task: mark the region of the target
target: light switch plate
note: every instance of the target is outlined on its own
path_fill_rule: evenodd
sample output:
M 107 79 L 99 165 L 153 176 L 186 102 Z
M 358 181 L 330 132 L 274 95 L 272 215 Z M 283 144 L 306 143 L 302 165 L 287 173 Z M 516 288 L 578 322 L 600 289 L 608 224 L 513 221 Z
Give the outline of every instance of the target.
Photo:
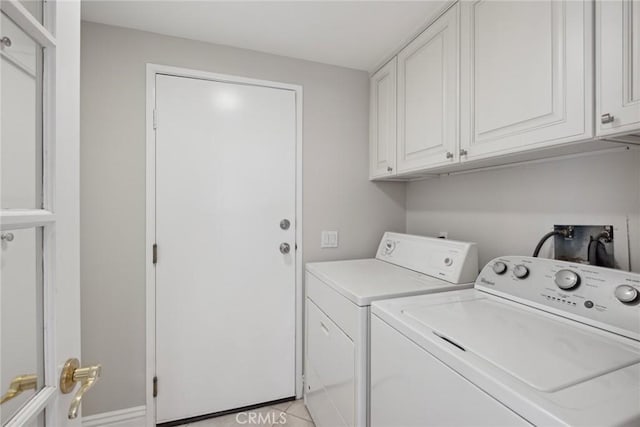
M 337 248 L 338 246 L 338 232 L 336 231 L 322 231 L 321 236 L 321 248 Z

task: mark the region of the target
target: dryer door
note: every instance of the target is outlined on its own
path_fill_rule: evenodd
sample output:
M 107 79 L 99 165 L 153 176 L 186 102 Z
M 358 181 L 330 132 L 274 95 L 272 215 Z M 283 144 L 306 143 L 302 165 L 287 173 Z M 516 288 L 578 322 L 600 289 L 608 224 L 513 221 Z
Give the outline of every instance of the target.
M 353 341 L 328 317 L 309 299 L 307 299 L 307 371 L 312 371 L 316 379 L 316 387 L 322 387 L 339 416 L 346 426 L 355 426 L 355 347 Z M 315 412 L 316 406 L 314 401 L 308 402 L 313 416 Z

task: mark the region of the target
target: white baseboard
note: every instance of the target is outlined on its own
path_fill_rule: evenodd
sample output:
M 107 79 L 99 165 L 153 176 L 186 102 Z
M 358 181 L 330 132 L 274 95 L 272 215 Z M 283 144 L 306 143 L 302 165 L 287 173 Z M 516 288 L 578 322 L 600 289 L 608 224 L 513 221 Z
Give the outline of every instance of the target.
M 103 413 L 93 415 L 82 418 L 82 427 L 101 427 L 105 426 L 112 427 L 144 427 L 146 424 L 146 410 L 145 406 L 140 406 Z

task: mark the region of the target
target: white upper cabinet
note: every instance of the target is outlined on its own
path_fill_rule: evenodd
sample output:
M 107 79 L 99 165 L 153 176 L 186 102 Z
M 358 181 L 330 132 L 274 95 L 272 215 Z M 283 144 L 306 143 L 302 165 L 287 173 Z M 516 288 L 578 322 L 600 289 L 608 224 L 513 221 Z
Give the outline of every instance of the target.
M 640 0 L 511 0 L 468 0 L 455 3 L 371 78 L 371 179 L 411 179 L 435 174 L 486 167 L 607 148 L 611 139 L 620 142 L 640 143 Z
M 551 146 L 566 142 L 588 139 L 593 136 L 592 81 L 592 28 L 593 24 L 592 3 L 588 1 L 481 1 L 461 2 L 461 139 L 462 161 L 491 157 Z
M 597 1 L 596 6 L 596 88 L 597 92 L 596 105 L 596 129 L 599 136 L 614 135 L 624 133 L 640 132 L 640 1 L 623 0 L 619 1 Z
M 396 74 L 397 60 L 395 57 L 371 77 L 370 86 L 370 179 L 395 175 L 396 157 Z
M 398 54 L 398 108 L 397 147 L 397 172 L 401 174 L 410 171 L 450 164 L 458 160 L 458 71 L 459 42 L 458 34 L 460 6 L 456 4 L 415 39 Z

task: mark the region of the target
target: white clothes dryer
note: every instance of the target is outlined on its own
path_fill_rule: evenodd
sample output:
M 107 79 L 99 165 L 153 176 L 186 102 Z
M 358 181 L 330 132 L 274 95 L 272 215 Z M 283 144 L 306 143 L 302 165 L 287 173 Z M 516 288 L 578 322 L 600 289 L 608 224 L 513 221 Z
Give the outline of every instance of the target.
M 477 248 L 475 244 L 441 239 L 386 232 L 382 238 L 375 259 L 366 259 L 306 264 L 305 402 L 317 427 L 359 426 L 364 427 L 368 426 L 369 354 L 370 304 L 376 300 L 456 290 L 471 287 L 478 273 Z

